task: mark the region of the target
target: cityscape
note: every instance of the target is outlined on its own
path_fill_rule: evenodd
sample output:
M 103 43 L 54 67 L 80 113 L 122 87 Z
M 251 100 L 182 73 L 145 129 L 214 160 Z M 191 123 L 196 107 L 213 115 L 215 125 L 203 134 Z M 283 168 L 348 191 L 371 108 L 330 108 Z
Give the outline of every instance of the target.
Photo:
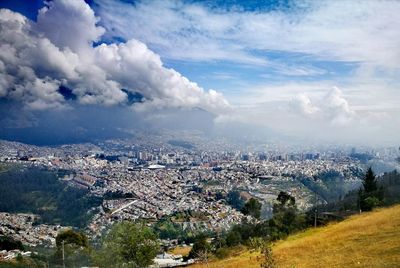
M 93 237 L 99 236 L 114 223 L 125 220 L 147 219 L 154 222 L 161 218 L 178 212 L 191 211 L 201 212 L 204 218 L 180 222 L 182 228 L 196 231 L 207 230 L 217 231 L 226 230 L 239 221 L 245 216 L 217 195 L 226 196 L 230 191 L 237 190 L 249 197 L 256 197 L 262 201 L 264 217 L 270 217 L 272 213 L 272 205 L 279 192 L 284 190 L 295 197 L 299 209 L 306 211 L 314 205 L 314 193 L 302 180 L 317 180 L 322 173 L 335 172 L 344 178 L 343 193 L 360 186 L 360 178 L 366 165 L 365 159 L 377 161 L 392 162 L 396 168 L 395 159 L 400 156 L 397 148 L 370 149 L 357 154 L 357 148 L 337 148 L 291 153 L 280 152 L 277 148 L 266 152 L 232 151 L 202 151 L 187 141 L 172 141 L 161 142 L 170 136 L 158 137 L 159 143 L 154 142 L 154 138 L 148 141 L 142 140 L 136 144 L 134 139 L 126 140 L 109 140 L 95 144 L 75 144 L 52 147 L 39 147 L 16 142 L 1 141 L 1 163 L 25 166 L 34 166 L 56 171 L 61 170 L 66 171 L 58 179 L 74 187 L 89 189 L 87 194 L 105 198 L 96 211 L 85 230 Z M 9 221 L 19 222 L 18 229 L 26 231 L 22 234 L 16 234 L 32 245 L 45 244 L 54 247 L 56 230 L 61 226 L 38 226 L 49 232 L 32 231 L 33 216 L 16 214 L 15 218 L 10 214 L 3 214 L 2 227 L 3 232 L 13 235 L 13 229 L 8 229 Z M 318 202 L 323 203 L 329 201 L 319 197 Z M 207 144 L 199 144 L 199 148 L 205 148 Z
M 61 268 L 184 267 L 196 268 L 365 267 L 400 267 L 400 0 L 354 0 L 336 1 L 288 0 L 1 0 L 0 5 L 0 268 L 49 267 Z

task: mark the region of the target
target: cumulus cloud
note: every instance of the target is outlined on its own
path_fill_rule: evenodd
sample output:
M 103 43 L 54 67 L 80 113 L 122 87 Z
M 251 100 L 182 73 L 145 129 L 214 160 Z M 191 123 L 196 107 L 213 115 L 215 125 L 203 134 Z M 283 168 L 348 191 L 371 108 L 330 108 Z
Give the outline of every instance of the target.
M 83 1 L 56 0 L 49 2 L 47 6 L 40 10 L 37 22 L 31 21 L 22 15 L 6 9 L 0 9 L 0 97 L 22 102 L 29 108 L 34 109 L 63 108 L 69 106 L 59 91 L 60 86 L 71 88 L 79 103 L 109 105 L 127 103 L 127 92 L 143 94 L 144 102 L 137 104 L 136 109 L 175 107 L 199 107 L 217 113 L 222 112 L 230 108 L 229 104 L 220 93 L 212 90 L 206 91 L 174 70 L 164 67 L 159 56 L 148 49 L 146 45 L 134 39 L 118 44 L 104 44 L 93 46 L 94 42 L 99 41 L 105 29 L 97 25 L 98 21 L 92 9 Z
M 59 107 L 63 101 L 63 97 L 57 91 L 60 81 L 51 78 L 47 76 L 38 77 L 35 72 L 35 61 L 31 61 L 31 52 L 38 53 L 41 49 L 45 49 L 41 38 L 30 38 L 30 33 L 32 30 L 27 24 L 26 18 L 20 15 L 7 10 L 0 10 L 0 31 L 1 35 L 0 50 L 0 66 L 1 71 L 0 76 L 0 97 L 8 97 L 14 99 L 19 99 L 32 108 Z M 59 52 L 56 48 L 50 46 L 50 49 L 54 49 Z M 63 66 L 56 66 L 61 69 Z
M 330 142 L 362 144 L 396 144 L 400 142 L 399 134 L 400 128 L 400 88 L 398 84 L 389 83 L 385 81 L 369 81 L 355 80 L 351 83 L 340 81 L 327 81 L 302 81 L 298 82 L 292 81 L 284 83 L 273 83 L 251 88 L 244 94 L 230 99 L 237 109 L 236 114 L 240 114 L 241 118 L 229 117 L 232 124 L 245 121 L 263 128 L 267 127 L 281 133 L 313 142 Z M 224 122 L 228 122 L 223 116 Z
M 169 106 L 178 107 L 204 107 L 210 110 L 215 111 L 229 107 L 228 103 L 221 94 L 213 90 L 206 92 L 195 83 L 190 81 L 175 70 L 164 68 L 159 56 L 151 51 L 142 43 L 136 40 L 131 40 L 126 43 L 107 45 L 103 44 L 95 48 L 95 56 L 97 65 L 118 81 L 123 88 L 130 88 L 142 93 L 148 101 L 137 104 L 135 108 L 142 109 L 150 106 L 153 107 L 164 108 Z
M 323 98 L 312 102 L 308 95 L 305 93 L 300 93 L 293 99 L 291 103 L 291 107 L 294 112 L 304 116 L 308 118 L 313 119 L 320 120 L 324 122 L 327 122 L 332 125 L 342 126 L 351 123 L 356 117 L 356 112 L 351 107 L 348 102 L 343 96 L 342 91 L 337 87 L 333 87 Z
M 85 53 L 91 53 L 92 41 L 99 41 L 100 37 L 104 34 L 105 29 L 96 25 L 99 19 L 95 17 L 93 10 L 86 4 L 82 1 L 57 0 L 53 2 L 49 2 L 47 7 L 42 8 L 39 12 L 36 26 L 39 31 L 43 33 L 58 47 L 62 48 L 67 47 L 80 54 Z
M 292 103 L 295 111 L 299 111 L 302 114 L 306 116 L 311 116 L 313 115 L 320 110 L 319 108 L 313 105 L 310 99 L 305 93 L 301 93 L 296 96 Z
M 333 125 L 344 125 L 350 123 L 354 118 L 356 114 L 354 110 L 350 106 L 347 100 L 343 96 L 342 91 L 338 87 L 334 87 L 327 95 L 324 99 L 322 104 L 326 115 L 330 120 Z

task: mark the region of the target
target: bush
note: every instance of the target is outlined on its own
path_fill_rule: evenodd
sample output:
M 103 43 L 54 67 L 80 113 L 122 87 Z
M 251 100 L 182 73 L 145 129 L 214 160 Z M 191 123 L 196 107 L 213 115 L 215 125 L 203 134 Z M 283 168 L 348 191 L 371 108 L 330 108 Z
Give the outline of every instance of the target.
M 13 237 L 5 236 L 0 236 L 0 250 L 11 250 L 15 249 L 24 250 L 24 249 L 23 245 L 21 241 L 17 241 L 12 238 Z
M 18 262 L 22 262 L 23 260 L 23 258 L 21 254 L 19 252 L 16 258 L 17 263 Z
M 214 254 L 217 258 L 222 259 L 229 257 L 231 253 L 230 249 L 228 248 L 222 247 L 224 248 L 218 248 L 215 252 Z
M 265 240 L 263 238 L 259 237 L 251 237 L 248 241 L 248 246 L 252 249 L 258 250 L 262 248 L 264 246 Z
M 230 247 L 240 244 L 242 241 L 241 233 L 237 231 L 233 230 L 231 230 L 228 234 L 226 238 L 226 244 Z
M 98 264 L 104 267 L 145 267 L 151 265 L 159 250 L 159 246 L 157 242 L 157 236 L 148 228 L 141 224 L 137 224 L 125 221 L 127 222 L 118 223 L 113 226 L 103 243 L 102 248 L 98 254 L 97 259 Z
M 189 258 L 198 258 L 202 259 L 209 254 L 211 250 L 211 246 L 210 245 L 207 241 L 205 236 L 202 235 L 197 238 L 189 254 Z
M 364 211 L 372 211 L 375 207 L 379 206 L 380 202 L 378 198 L 374 197 L 367 197 L 366 199 L 362 200 L 361 201 L 361 207 L 362 207 Z
M 261 268 L 274 268 L 276 267 L 272 252 L 271 245 L 267 243 L 265 243 L 262 249 L 262 257 Z
M 64 244 L 64 250 L 65 262 L 66 266 L 73 266 L 78 264 L 82 266 L 87 266 L 91 264 L 90 254 L 91 250 L 87 237 L 83 233 L 77 232 L 71 229 L 61 231 L 56 238 L 56 251 L 53 257 L 53 261 L 61 265 L 62 264 L 62 260 L 63 242 Z
M 228 204 L 232 206 L 234 208 L 238 210 L 241 210 L 243 207 L 245 203 L 245 202 L 241 196 L 240 197 L 240 192 L 236 190 L 232 191 L 230 191 L 227 196 L 227 200 Z
M 76 232 L 75 231 L 71 229 L 67 229 L 67 230 L 62 231 L 57 235 L 56 240 L 56 245 L 59 249 L 62 245 L 63 240 L 65 244 L 75 244 L 76 246 L 81 247 L 88 248 L 89 246 L 88 240 L 86 236 L 82 233 Z
M 241 210 L 241 212 L 245 215 L 249 215 L 257 219 L 260 219 L 261 213 L 262 204 L 256 199 L 255 198 L 251 198 L 244 206 Z

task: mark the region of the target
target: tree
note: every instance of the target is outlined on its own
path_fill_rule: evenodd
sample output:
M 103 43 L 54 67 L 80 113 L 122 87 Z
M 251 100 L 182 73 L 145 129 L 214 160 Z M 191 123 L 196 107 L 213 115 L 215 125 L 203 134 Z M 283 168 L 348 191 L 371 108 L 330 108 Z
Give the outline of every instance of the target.
M 243 205 L 244 207 L 245 202 L 240 195 L 240 192 L 236 190 L 232 190 L 234 191 L 230 191 L 227 195 L 227 201 L 229 205 L 238 210 L 242 209 Z
M 67 229 L 67 230 L 62 231 L 57 235 L 56 240 L 56 245 L 58 249 L 62 246 L 62 242 L 64 241 L 64 245 L 69 244 L 74 244 L 79 247 L 89 248 L 88 238 L 82 233 L 77 232 L 71 229 Z
M 219 192 L 216 192 L 215 196 L 216 200 L 219 200 L 224 199 L 224 196 L 222 192 L 221 191 L 217 191 Z
M 189 254 L 189 258 L 196 258 L 201 260 L 202 261 L 206 261 L 207 263 L 208 256 L 211 250 L 211 246 L 210 245 L 207 241 L 207 237 L 205 235 L 201 235 L 197 237 Z
M 15 249 L 24 250 L 24 247 L 21 241 L 14 240 L 12 237 L 8 236 L 0 236 L 0 251 L 3 250 L 11 250 Z
M 273 206 L 273 217 L 268 222 L 270 229 L 270 234 L 271 240 L 279 239 L 293 232 L 302 228 L 304 224 L 304 218 L 298 215 L 296 205 L 295 198 L 288 193 L 281 191 L 277 198 L 277 202 Z
M 104 267 L 145 267 L 151 265 L 159 250 L 159 245 L 157 241 L 157 236 L 152 232 L 153 231 L 142 224 L 137 224 L 127 221 L 115 224 L 107 235 L 97 256 L 97 262 Z
M 375 207 L 377 207 L 380 203 L 379 199 L 375 197 L 370 197 L 372 196 L 365 198 L 361 203 L 365 211 L 370 211 Z
M 288 193 L 281 190 L 276 199 L 279 202 L 274 203 L 273 208 L 273 213 L 275 214 L 286 211 L 289 208 L 294 208 L 295 206 L 295 198 Z
M 231 247 L 236 245 L 240 244 L 242 240 L 241 233 L 235 230 L 232 230 L 227 234 L 226 241 L 227 246 Z
M 369 167 L 365 175 L 362 183 L 363 187 L 359 189 L 359 193 L 358 200 L 361 212 L 362 211 L 371 211 L 372 209 L 380 204 L 383 198 L 383 188 L 378 186 L 377 182 L 376 177 L 371 167 Z
M 262 204 L 256 199 L 255 198 L 251 198 L 244 206 L 241 210 L 241 211 L 243 214 L 252 216 L 257 219 L 260 219 L 261 214 L 261 210 Z
M 77 232 L 71 229 L 61 231 L 56 238 L 56 244 L 57 248 L 54 257 L 56 263 L 61 264 L 65 262 L 66 266 L 73 266 L 78 265 L 85 266 L 89 266 L 91 261 L 90 258 L 91 249 L 87 237 L 83 233 Z M 64 260 L 62 259 L 64 254 Z
M 364 177 L 363 186 L 365 194 L 366 193 L 372 193 L 378 190 L 378 186 L 377 184 L 376 177 L 371 167 L 369 167 Z
M 22 257 L 21 253 L 18 253 L 17 257 L 16 258 L 17 263 L 18 262 L 22 262 L 23 261 L 23 257 Z

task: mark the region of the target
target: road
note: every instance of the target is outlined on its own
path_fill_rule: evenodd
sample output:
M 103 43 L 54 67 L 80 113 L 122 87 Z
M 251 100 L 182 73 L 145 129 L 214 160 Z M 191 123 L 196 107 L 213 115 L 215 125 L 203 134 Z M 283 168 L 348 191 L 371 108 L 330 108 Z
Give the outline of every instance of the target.
M 139 200 L 135 200 L 128 203 L 129 204 L 124 205 L 121 207 L 112 212 L 111 215 L 112 215 L 130 206 Z

